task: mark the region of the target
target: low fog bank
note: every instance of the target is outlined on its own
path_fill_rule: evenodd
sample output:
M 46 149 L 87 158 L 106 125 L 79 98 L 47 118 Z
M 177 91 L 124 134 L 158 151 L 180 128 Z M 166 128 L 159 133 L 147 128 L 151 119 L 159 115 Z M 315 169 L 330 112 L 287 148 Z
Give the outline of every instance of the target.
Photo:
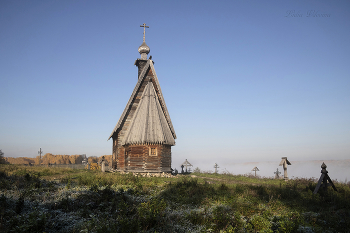
M 340 182 L 350 182 L 350 160 L 324 160 L 302 161 L 295 161 L 289 160 L 292 165 L 289 165 L 287 169 L 288 173 L 288 177 L 291 179 L 297 178 L 319 178 L 321 174 L 321 166 L 323 162 L 327 165 L 328 174 L 332 180 L 337 180 Z M 265 177 L 274 177 L 277 167 L 283 177 L 283 167 L 279 165 L 280 161 L 274 161 L 272 162 L 260 162 L 238 163 L 218 163 L 219 167 L 218 172 L 221 173 L 228 172 L 235 175 L 244 174 L 255 174 L 252 170 L 254 167 L 258 167 L 257 175 Z M 192 163 L 193 168 L 199 167 L 203 171 L 209 171 L 214 172 L 214 163 L 212 166 L 208 166 L 208 164 L 198 164 Z

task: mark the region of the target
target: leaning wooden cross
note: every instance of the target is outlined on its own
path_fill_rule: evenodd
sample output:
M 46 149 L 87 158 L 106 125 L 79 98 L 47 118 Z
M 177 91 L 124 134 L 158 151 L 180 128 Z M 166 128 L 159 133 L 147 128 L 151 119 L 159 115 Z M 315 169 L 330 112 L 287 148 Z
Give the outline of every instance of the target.
M 284 180 L 287 181 L 288 179 L 287 169 L 287 165 L 291 165 L 292 164 L 288 161 L 287 157 L 282 157 L 282 161 L 280 162 L 279 166 L 282 166 L 283 164 L 284 174 Z
M 322 187 L 323 187 L 326 192 L 328 186 L 332 186 L 335 191 L 337 191 L 337 190 L 332 181 L 328 175 L 328 171 L 326 169 L 327 167 L 323 161 L 323 165 L 322 163 L 321 168 L 322 168 L 321 173 L 322 173 L 319 180 L 317 185 L 313 193 L 314 194 L 316 194 L 321 186 Z M 328 181 L 329 183 L 326 182 Z

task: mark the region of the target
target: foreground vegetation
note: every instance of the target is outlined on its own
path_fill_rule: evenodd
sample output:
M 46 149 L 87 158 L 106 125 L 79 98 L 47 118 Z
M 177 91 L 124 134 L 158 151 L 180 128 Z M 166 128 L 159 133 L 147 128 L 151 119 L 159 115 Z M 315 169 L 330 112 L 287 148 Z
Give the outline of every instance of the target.
M 185 176 L 179 175 L 173 178 L 151 177 L 136 176 L 132 174 L 106 173 L 85 170 L 7 165 L 0 165 L 0 232 L 190 232 L 350 232 L 350 188 L 348 184 L 336 183 L 338 193 L 330 189 L 315 195 L 311 193 L 316 185 L 315 180 L 297 179 L 286 182 L 280 180 L 252 178 L 241 176 L 195 173 Z

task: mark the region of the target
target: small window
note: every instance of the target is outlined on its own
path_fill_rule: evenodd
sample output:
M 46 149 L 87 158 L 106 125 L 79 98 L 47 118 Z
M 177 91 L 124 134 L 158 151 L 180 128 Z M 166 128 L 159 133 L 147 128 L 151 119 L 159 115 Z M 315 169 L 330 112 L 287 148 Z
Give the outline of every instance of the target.
M 156 148 L 151 148 L 151 155 L 156 155 Z
M 150 148 L 150 156 L 157 156 L 157 148 Z

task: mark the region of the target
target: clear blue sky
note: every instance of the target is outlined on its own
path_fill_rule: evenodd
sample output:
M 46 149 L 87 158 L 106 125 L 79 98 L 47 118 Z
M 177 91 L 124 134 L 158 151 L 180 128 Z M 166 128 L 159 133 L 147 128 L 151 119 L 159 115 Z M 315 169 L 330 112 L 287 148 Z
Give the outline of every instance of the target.
M 85 1 L 0 1 L 0 149 L 8 156 L 17 157 L 21 156 L 36 157 L 40 146 L 45 153 L 60 154 L 86 154 L 91 157 L 112 153 L 112 141 L 107 141 L 123 110 L 137 81 L 137 68 L 133 63 L 140 56 L 137 50 L 142 42 L 143 29 L 139 26 L 145 22 L 150 28 L 146 30 L 146 41 L 151 51 L 162 90 L 178 138 L 173 149 L 173 163 L 176 168 L 187 158 L 192 164 L 271 161 L 280 161 L 281 156 L 286 156 L 291 160 L 346 159 L 350 157 L 350 1 L 328 0 L 304 1 L 294 0 L 166 1 Z

